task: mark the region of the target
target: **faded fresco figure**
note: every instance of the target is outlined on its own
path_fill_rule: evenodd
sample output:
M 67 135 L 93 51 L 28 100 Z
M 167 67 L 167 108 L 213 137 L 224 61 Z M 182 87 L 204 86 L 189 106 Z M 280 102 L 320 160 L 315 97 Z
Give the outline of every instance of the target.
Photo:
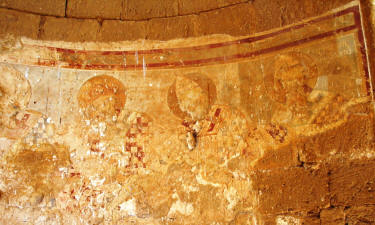
M 211 179 L 210 173 L 220 173 L 220 167 L 227 163 L 231 164 L 234 170 L 244 170 L 249 165 L 245 163 L 233 163 L 235 162 L 251 160 L 256 156 L 255 152 L 249 152 L 247 141 L 248 135 L 248 127 L 247 122 L 243 114 L 234 108 L 227 105 L 222 105 L 214 104 L 216 100 L 216 88 L 213 81 L 201 74 L 189 74 L 177 76 L 169 91 L 168 101 L 171 111 L 182 120 L 181 124 L 186 134 L 186 146 L 191 152 L 189 153 L 194 162 L 198 162 L 208 179 Z M 220 179 L 220 176 L 215 177 Z
M 28 109 L 28 105 L 31 97 L 31 86 L 27 79 L 17 70 L 10 66 L 0 65 L 0 137 L 4 137 L 10 139 L 18 139 L 26 136 L 32 129 L 42 115 L 41 113 Z
M 291 53 L 289 54 L 285 54 L 279 55 L 274 64 L 273 85 L 272 96 L 274 100 L 278 102 L 276 110 L 272 118 L 272 123 L 283 124 L 287 124 L 292 127 L 307 124 L 312 114 L 312 100 L 310 95 L 314 87 L 317 80 L 318 73 L 316 65 L 313 62 L 311 58 L 306 55 L 297 53 Z
M 7 200 L 10 204 L 26 206 L 29 205 L 35 206 L 41 204 L 49 204 L 64 185 L 60 169 L 70 164 L 68 147 L 57 143 L 51 142 L 54 131 L 53 124 L 42 113 L 29 109 L 28 107 L 32 92 L 29 81 L 17 70 L 11 66 L 0 65 L 0 156 L 2 160 L 0 164 L 0 171 L 2 175 L 0 179 L 1 186 L 0 191 L 2 198 Z
M 365 103 L 369 101 L 368 97 L 353 99 L 349 100 L 345 98 L 340 94 L 330 90 L 321 90 L 319 87 L 319 78 L 318 69 L 312 57 L 302 53 L 294 52 L 282 54 L 277 57 L 274 66 L 274 71 L 273 76 L 266 77 L 265 83 L 270 87 L 268 92 L 272 99 L 277 103 L 271 121 L 272 126 L 281 126 L 283 129 L 291 131 L 291 129 L 298 135 L 313 135 L 322 132 L 326 129 L 336 127 L 343 123 L 347 120 L 349 109 L 355 105 Z M 273 136 L 274 131 L 268 132 Z
M 144 144 L 144 138 L 147 134 L 147 130 L 150 124 L 150 118 L 141 113 L 125 110 L 126 95 L 125 88 L 121 81 L 111 76 L 101 75 L 89 79 L 82 85 L 77 96 L 80 109 L 86 124 L 90 155 L 95 155 L 110 162 L 112 166 L 118 169 L 123 168 L 131 169 L 138 168 L 145 168 L 145 164 L 144 159 L 145 155 Z
M 125 109 L 126 97 L 126 91 L 125 87 L 121 81 L 114 77 L 106 75 L 99 75 L 89 79 L 81 86 L 77 96 L 78 103 L 80 110 L 80 119 L 83 125 L 80 135 L 83 141 L 81 144 L 81 149 L 76 149 L 75 154 L 75 158 L 84 158 L 84 163 L 78 164 L 74 164 L 75 159 L 73 159 L 73 164 L 67 172 L 67 176 L 70 181 L 70 185 L 66 185 L 63 192 L 60 193 L 57 199 L 57 203 L 65 212 L 73 217 L 82 218 L 89 223 L 99 223 L 110 216 L 105 214 L 104 206 L 108 206 L 113 203 L 122 185 L 125 185 L 131 175 L 138 174 L 142 174 L 141 170 L 146 168 L 147 140 L 149 137 L 148 129 L 151 124 L 151 119 L 143 113 L 131 111 Z M 84 209 L 78 214 L 77 209 Z
M 245 178 L 251 173 L 251 164 L 257 156 L 257 152 L 248 146 L 249 128 L 245 117 L 240 111 L 233 107 L 228 105 L 216 103 L 216 87 L 213 81 L 204 75 L 205 74 L 191 74 L 177 75 L 174 83 L 170 86 L 168 96 L 168 104 L 172 113 L 180 119 L 181 123 L 179 127 L 181 134 L 181 140 L 185 145 L 180 154 L 183 155 L 184 163 L 190 170 L 194 174 L 193 179 L 194 183 L 203 185 L 210 190 L 209 193 L 199 192 L 194 192 L 190 195 L 198 199 L 207 199 L 202 207 L 202 214 L 209 221 L 214 221 L 220 218 L 227 217 L 234 217 L 235 213 L 231 205 L 222 207 L 218 207 L 215 202 L 223 200 L 222 193 L 228 196 L 232 193 L 238 193 L 244 189 L 251 190 L 251 182 Z M 238 204 L 251 205 L 251 198 L 247 193 L 236 195 L 235 200 Z M 215 215 L 218 210 L 225 212 L 221 215 Z M 176 170 L 171 170 L 171 175 Z

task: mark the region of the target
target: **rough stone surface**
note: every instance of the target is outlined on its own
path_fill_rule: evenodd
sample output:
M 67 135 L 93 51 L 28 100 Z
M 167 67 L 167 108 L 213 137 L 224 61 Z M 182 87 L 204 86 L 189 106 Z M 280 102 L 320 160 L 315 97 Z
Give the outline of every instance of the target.
M 280 169 L 270 170 L 263 172 L 260 171 L 255 173 L 252 177 L 254 191 L 258 193 L 258 203 L 257 207 L 261 214 L 282 214 L 287 212 L 302 211 L 308 212 L 311 211 L 317 212 L 319 208 L 325 207 L 329 202 L 328 175 L 326 169 L 311 170 L 303 168 L 293 168 L 291 169 Z
M 291 225 L 321 225 L 321 221 L 318 216 L 304 215 L 284 214 L 283 215 L 271 216 L 265 216 L 263 224 L 266 225 L 282 225 L 286 224 Z
M 12 35 L 19 36 L 25 36 L 30 38 L 37 39 L 38 37 L 40 20 L 40 16 L 22 13 L 11 10 L 4 9 L 0 9 L 0 24 L 1 28 L 0 30 L 0 34 L 5 35 L 14 34 Z
M 321 224 L 330 225 L 345 225 L 345 216 L 344 209 L 342 208 L 329 208 L 321 211 L 320 214 Z
M 146 37 L 146 27 L 147 23 L 142 21 L 121 21 L 105 20 L 101 26 L 99 40 L 102 41 L 113 41 L 132 40 L 145 39 Z
M 178 11 L 179 15 L 196 14 L 206 11 L 213 10 L 220 8 L 227 7 L 231 5 L 239 4 L 240 3 L 247 2 L 247 0 L 225 0 L 211 1 L 191 0 L 178 0 Z
M 50 15 L 70 18 L 68 17 L 87 19 L 98 18 L 101 22 L 105 22 L 119 28 L 112 31 L 113 35 L 113 39 L 108 35 L 104 40 L 100 34 L 96 40 L 115 41 L 121 40 L 122 41 L 137 39 L 139 35 L 122 35 L 128 31 L 121 28 L 132 30 L 139 30 L 139 23 L 129 23 L 125 26 L 122 20 L 131 21 L 143 21 L 149 24 L 144 27 L 160 26 L 169 27 L 166 36 L 158 35 L 153 29 L 147 29 L 146 33 L 142 37 L 149 39 L 157 39 L 159 36 L 160 40 L 172 39 L 184 37 L 192 37 L 213 34 L 246 35 L 264 31 L 298 22 L 311 16 L 316 16 L 326 12 L 329 10 L 349 2 L 351 0 L 333 0 L 325 1 L 321 0 L 313 2 L 306 0 L 301 1 L 293 0 L 293 2 L 285 0 L 270 1 L 266 2 L 258 0 L 252 1 L 235 0 L 225 1 L 184 1 L 186 0 L 174 1 L 169 0 L 157 1 L 153 0 L 141 1 L 132 0 L 128 1 L 114 0 L 110 2 L 106 2 L 94 0 L 85 1 L 79 0 L 74 0 L 68 1 L 68 5 L 65 8 L 65 2 L 60 0 L 56 2 L 32 1 L 27 2 L 2 0 L 0 7 L 13 8 L 20 11 L 29 12 L 42 15 Z M 52 34 L 49 36 L 44 36 L 44 39 L 53 40 L 61 40 L 59 35 Z M 187 31 L 186 27 L 190 27 L 194 27 L 194 32 Z M 6 31 L 10 34 L 18 35 L 16 32 Z M 27 18 L 28 14 L 21 16 Z M 77 30 L 73 32 L 79 33 L 81 31 Z M 178 25 L 171 25 L 177 22 Z
M 215 34 L 227 34 L 229 33 L 236 36 L 250 34 L 256 31 L 264 25 L 262 24 L 256 24 L 256 20 L 253 19 L 256 18 L 257 14 L 253 5 L 251 4 L 242 4 L 239 6 L 235 6 L 221 9 L 216 11 L 208 12 L 203 13 L 199 15 L 198 20 L 198 32 L 200 35 Z M 220 23 L 214 22 L 212 21 L 220 21 Z
M 125 20 L 141 20 L 153 18 L 160 18 L 178 16 L 178 1 L 174 0 L 165 0 L 161 1 L 149 0 L 142 1 L 132 0 L 124 1 L 122 14 L 121 18 Z
M 353 224 L 357 225 L 364 224 L 371 224 L 375 223 L 375 209 L 374 205 L 368 205 L 370 206 L 365 206 L 349 208 L 346 212 L 346 224 Z
M 300 143 L 297 144 L 300 156 L 300 160 L 309 163 L 315 163 L 331 157 L 332 155 L 339 154 L 343 157 L 349 157 L 359 152 L 358 149 L 374 149 L 374 144 L 372 140 L 374 140 L 374 120 L 371 112 L 373 110 L 369 108 L 367 109 L 361 109 L 356 114 L 358 115 L 351 115 L 348 122 L 339 127 L 331 130 L 323 136 L 318 135 L 312 138 L 302 138 Z M 367 138 L 363 139 L 356 136 L 359 132 L 367 136 Z M 367 105 L 366 108 L 371 106 Z M 363 115 L 367 112 L 366 116 Z
M 8 8 L 17 10 L 22 11 L 34 13 L 42 15 L 60 16 L 64 17 L 65 15 L 65 8 L 66 0 L 29 0 L 25 1 L 21 0 L 0 0 L 0 7 Z
M 197 36 L 197 30 L 201 28 L 197 28 L 199 25 L 197 21 L 199 16 L 184 16 L 182 17 L 165 18 L 159 19 L 153 19 L 149 20 L 146 24 L 146 31 L 147 39 L 156 40 L 169 40 L 175 38 L 179 38 L 192 37 Z M 164 32 L 155 32 L 160 30 Z
M 269 169 L 286 168 L 299 166 L 302 164 L 299 160 L 298 151 L 295 145 L 294 144 L 290 144 L 290 145 L 283 146 L 279 148 L 273 149 L 272 148 L 268 149 L 261 159 L 258 160 L 255 165 L 254 168 L 258 170 L 265 170 Z
M 375 200 L 371 197 L 374 189 L 375 189 L 375 176 L 373 172 L 375 165 L 374 161 L 358 160 L 359 161 L 350 162 L 336 163 L 331 165 L 330 185 L 331 195 L 332 195 L 331 204 L 335 206 L 352 206 L 371 205 L 375 204 Z
M 100 26 L 97 20 L 86 20 L 62 18 L 46 17 L 45 16 L 44 21 L 40 35 L 40 39 L 45 40 L 61 40 L 75 42 L 93 41 L 97 40 L 97 37 L 99 33 Z
M 345 1 L 314 2 L 300 1 L 274 1 L 266 4 L 256 0 L 244 3 L 226 2 L 234 5 L 216 10 L 223 2 L 213 3 L 198 14 L 148 19 L 144 16 L 140 21 L 128 21 L 60 18 L 36 15 L 1 9 L 0 24 L 5 27 L 0 39 L 0 215 L 0 224 L 207 224 L 224 225 L 251 224 L 274 225 L 373 224 L 375 204 L 373 193 L 375 187 L 374 116 L 373 91 L 370 86 L 371 74 L 366 72 L 366 60 L 360 48 L 364 43 L 357 31 L 362 27 L 354 23 L 354 16 L 359 16 L 355 7 L 337 14 L 330 13 L 319 21 L 301 22 L 307 16 L 314 16 L 341 4 Z M 247 36 L 255 32 L 289 24 L 299 21 L 304 25 Z M 246 35 L 240 38 L 218 35 L 185 39 L 215 32 Z M 149 41 L 144 39 L 168 40 L 175 37 L 182 39 L 169 41 Z M 41 40 L 19 39 L 19 35 Z M 212 20 L 223 22 L 215 26 L 208 21 Z M 161 10 L 151 16 L 168 14 Z M 131 42 L 108 42 L 139 39 Z M 369 28 L 369 21 L 365 19 L 364 26 Z M 2 36 L 14 32 L 15 36 Z M 274 15 L 276 20 L 267 20 Z M 55 42 L 43 40 L 65 40 Z
M 109 2 L 108 1 L 94 0 L 69 0 L 68 3 L 66 12 L 68 17 L 81 18 L 89 18 L 112 19 L 120 19 L 121 14 L 122 10 L 123 0 L 113 0 Z

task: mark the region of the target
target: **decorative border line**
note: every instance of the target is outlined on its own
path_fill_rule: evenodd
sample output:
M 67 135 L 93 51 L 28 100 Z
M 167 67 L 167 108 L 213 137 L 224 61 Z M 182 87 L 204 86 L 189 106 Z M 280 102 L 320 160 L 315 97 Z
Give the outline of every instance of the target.
M 267 48 L 245 53 L 241 53 L 232 55 L 193 60 L 149 63 L 144 62 L 139 64 L 132 64 L 128 65 L 124 64 L 85 64 L 72 62 L 49 60 L 43 60 L 39 59 L 35 64 L 39 66 L 44 66 L 53 67 L 60 66 L 60 68 L 90 70 L 116 70 L 120 71 L 129 70 L 141 70 L 145 68 L 154 69 L 158 68 L 163 69 L 167 69 L 187 67 L 208 65 L 216 63 L 227 63 L 236 60 L 250 58 L 296 46 L 336 35 L 342 32 L 352 31 L 357 29 L 357 36 L 359 44 L 359 49 L 363 63 L 363 69 L 365 74 L 366 84 L 366 89 L 369 96 L 371 92 L 370 78 L 366 48 L 360 12 L 360 6 L 356 5 L 334 13 L 292 26 L 274 32 L 232 41 L 197 46 L 176 48 L 168 48 L 133 51 L 97 51 L 81 50 L 33 45 L 30 47 L 35 47 L 49 50 L 61 54 L 65 54 L 69 56 L 78 56 L 82 55 L 93 56 L 133 56 L 142 59 L 142 57 L 153 54 L 167 54 L 191 51 L 198 51 L 214 49 L 229 46 L 237 46 L 243 44 L 247 44 L 273 37 L 289 32 L 293 30 L 301 29 L 309 25 L 352 13 L 354 17 L 354 25 L 338 28 L 333 30 L 290 42 Z
M 180 52 L 184 52 L 190 50 L 203 50 L 216 48 L 247 43 L 251 43 L 272 37 L 298 29 L 304 28 L 305 26 L 320 22 L 326 20 L 345 15 L 350 13 L 354 13 L 355 19 L 360 21 L 359 8 L 358 6 L 354 6 L 332 14 L 317 18 L 307 22 L 293 26 L 270 33 L 252 37 L 231 41 L 219 43 L 210 44 L 198 46 L 175 48 L 152 49 L 148 50 L 128 51 L 98 51 L 80 50 L 68 49 L 64 48 L 46 47 L 51 50 L 54 50 L 60 53 L 81 54 L 107 55 L 124 55 L 122 56 L 131 55 L 140 55 L 160 53 Z M 361 26 L 361 23 L 356 21 L 356 25 Z M 37 47 L 44 47 L 42 46 L 34 46 Z

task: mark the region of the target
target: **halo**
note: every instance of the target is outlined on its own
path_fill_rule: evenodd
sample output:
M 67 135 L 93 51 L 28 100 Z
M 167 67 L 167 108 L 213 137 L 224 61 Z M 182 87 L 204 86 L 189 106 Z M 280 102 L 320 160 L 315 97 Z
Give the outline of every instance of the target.
M 267 92 L 271 99 L 277 102 L 281 103 L 285 103 L 286 99 L 285 98 L 285 91 L 281 90 L 275 90 L 275 77 L 276 73 L 282 69 L 287 65 L 290 64 L 290 59 L 294 59 L 298 61 L 305 69 L 303 76 L 305 77 L 306 81 L 305 85 L 305 89 L 307 93 L 311 93 L 317 81 L 318 75 L 318 69 L 313 59 L 308 55 L 304 53 L 298 52 L 287 52 L 289 53 L 284 53 L 277 56 L 277 58 L 273 60 L 273 65 L 266 68 L 264 81 Z
M 91 78 L 84 83 L 81 87 L 78 93 L 77 97 L 78 103 L 80 108 L 85 109 L 92 105 L 93 101 L 100 97 L 105 96 L 113 96 L 115 99 L 115 105 L 116 113 L 119 114 L 122 110 L 125 105 L 126 99 L 125 88 L 121 81 L 111 76 L 105 75 L 96 76 Z
M 199 85 L 199 86 L 202 90 L 208 97 L 209 103 L 209 110 L 214 103 L 215 103 L 216 99 L 216 87 L 213 81 L 205 75 L 196 73 L 192 73 L 188 74 L 178 75 L 179 76 L 183 76 L 186 78 Z M 190 115 L 188 115 L 188 113 L 182 111 L 179 105 L 176 92 L 176 81 L 174 81 L 172 85 L 169 88 L 167 98 L 168 106 L 174 115 L 182 119 L 190 118 L 191 119 Z

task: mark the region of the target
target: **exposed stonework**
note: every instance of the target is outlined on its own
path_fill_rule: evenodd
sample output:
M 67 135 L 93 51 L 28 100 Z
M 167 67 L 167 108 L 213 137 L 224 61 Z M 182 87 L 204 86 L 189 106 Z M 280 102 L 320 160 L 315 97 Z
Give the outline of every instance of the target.
M 27 14 L 0 8 L 0 17 L 1 35 L 8 35 L 10 34 L 16 36 L 25 36 L 33 39 L 37 39 L 40 27 L 39 28 L 40 22 L 40 15 Z
M 67 41 L 92 41 L 97 39 L 97 35 L 99 34 L 100 26 L 97 20 L 85 20 L 66 18 L 43 17 L 44 22 L 39 33 L 39 39 L 44 40 L 48 40 L 52 39 L 61 40 L 63 39 Z
M 43 15 L 47 15 L 64 17 L 65 16 L 66 6 L 66 0 L 30 0 L 26 1 L 20 0 L 0 0 L 0 7 L 8 8 L 9 9 L 13 9 L 24 12 L 28 12 Z
M 179 15 L 179 0 L 168 0 L 158 1 L 150 0 L 142 1 L 132 0 L 128 0 L 123 3 L 123 9 L 121 18 L 125 20 L 143 20 L 153 18 L 157 18 L 174 17 Z
M 7 36 L 0 39 L 0 206 L 0 224 L 229 224 L 274 225 L 371 224 L 375 222 L 373 193 L 374 185 L 374 108 L 370 66 L 374 63 L 366 57 L 372 47 L 366 48 L 362 30 L 370 26 L 359 18 L 361 12 L 356 2 L 307 21 L 263 33 L 240 37 L 217 35 L 194 38 L 183 38 L 215 33 L 247 34 L 289 24 L 333 7 L 341 1 L 312 4 L 306 1 L 296 1 L 291 5 L 272 5 L 272 11 L 261 11 L 261 3 L 257 0 L 244 3 L 233 1 L 215 3 L 207 8 L 195 8 L 206 12 L 188 15 L 137 21 L 82 19 L 32 15 L 25 22 L 20 11 L 4 10 L 0 18 L 12 16 L 14 27 L 4 22 Z M 183 39 L 165 42 L 145 40 L 113 43 L 87 42 L 98 40 L 130 40 L 146 38 L 151 39 Z M 281 19 L 269 23 L 260 21 L 269 13 Z M 215 25 L 209 23 L 211 18 L 216 21 L 226 16 L 229 20 Z M 167 16 L 169 12 L 159 9 L 151 13 Z M 50 39 L 78 41 L 82 43 L 51 41 Z M 32 35 L 36 40 L 18 37 Z M 25 29 L 23 22 L 34 25 Z M 294 10 L 304 8 L 306 13 Z
M 123 0 L 102 1 L 100 0 L 69 0 L 66 10 L 67 17 L 80 18 L 85 18 L 85 19 L 89 18 L 112 19 L 120 19 L 121 14 L 122 10 Z
M 225 1 L 190 1 L 185 0 L 175 1 L 166 0 L 158 1 L 123 1 L 117 0 L 109 2 L 91 0 L 87 1 L 75 0 L 69 1 L 63 13 L 59 6 L 63 3 L 47 1 L 33 1 L 27 4 L 21 4 L 22 1 L 3 1 L 2 5 L 3 9 L 2 16 L 7 17 L 16 13 L 18 20 L 28 21 L 35 15 L 45 16 L 39 24 L 38 29 L 27 32 L 31 28 L 23 29 L 22 34 L 17 27 L 10 29 L 0 29 L 0 35 L 9 34 L 34 38 L 36 32 L 45 40 L 78 41 L 119 41 L 143 39 L 162 40 L 168 40 L 177 38 L 194 37 L 213 34 L 248 35 L 291 24 L 306 18 L 319 15 L 329 10 L 349 2 L 351 0 L 343 0 L 315 1 L 313 5 L 309 0 L 291 2 L 287 0 L 269 1 L 265 2 L 260 0 L 248 1 L 237 0 Z M 53 21 L 61 25 L 66 37 L 58 30 L 42 35 L 43 31 L 51 28 L 43 21 Z M 96 18 L 99 25 L 110 24 L 114 28 L 101 27 L 88 31 L 80 24 L 89 24 L 96 23 Z M 13 27 L 14 25 L 12 21 L 1 19 L 7 26 Z M 157 32 L 157 27 L 167 28 L 165 32 Z M 77 34 L 83 32 L 83 37 Z M 48 15 L 57 16 L 56 18 Z

